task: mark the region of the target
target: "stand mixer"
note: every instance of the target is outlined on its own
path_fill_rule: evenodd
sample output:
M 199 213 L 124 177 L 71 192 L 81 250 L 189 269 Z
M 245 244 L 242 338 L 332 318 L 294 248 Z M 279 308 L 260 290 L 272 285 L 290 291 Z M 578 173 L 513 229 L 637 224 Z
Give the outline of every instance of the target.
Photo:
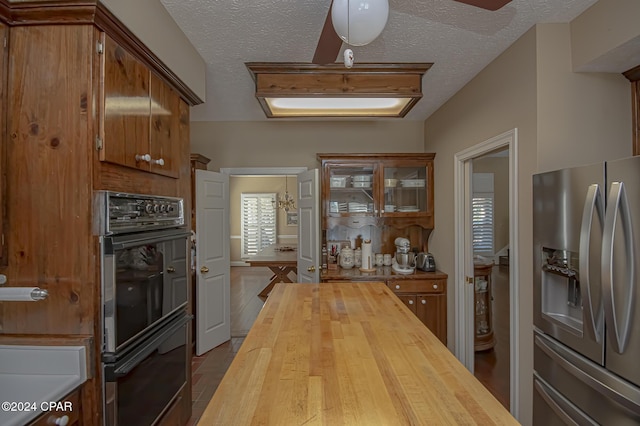
M 413 273 L 415 269 L 415 254 L 410 251 L 410 242 L 408 239 L 401 237 L 397 237 L 394 242 L 397 248 L 395 255 L 395 261 L 392 266 L 392 269 L 396 272 L 403 274 Z

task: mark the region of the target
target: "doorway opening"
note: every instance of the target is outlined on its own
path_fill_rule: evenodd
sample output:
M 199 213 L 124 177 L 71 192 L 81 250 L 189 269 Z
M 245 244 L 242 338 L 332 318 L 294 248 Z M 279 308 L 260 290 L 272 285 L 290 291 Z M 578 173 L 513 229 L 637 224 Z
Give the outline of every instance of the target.
M 285 178 L 289 176 L 289 185 L 296 180 L 290 178 L 308 170 L 306 167 L 268 167 L 266 168 L 221 168 L 220 172 L 229 175 L 230 181 L 230 251 L 231 303 L 230 307 L 231 327 L 231 337 L 243 337 L 247 334 L 264 303 L 265 298 L 260 298 L 259 294 L 269 282 L 273 274 L 267 267 L 252 267 L 243 259 L 242 216 L 241 193 L 270 192 L 276 192 L 276 201 L 285 190 Z M 286 212 L 277 209 L 276 232 L 275 239 L 277 243 L 296 244 L 299 232 L 298 227 L 287 222 Z M 288 188 L 290 192 L 296 188 L 295 183 Z
M 510 411 L 517 419 L 519 370 L 518 365 L 518 290 L 515 279 L 518 275 L 517 184 L 517 130 L 514 129 L 460 152 L 455 155 L 455 289 L 455 355 Z

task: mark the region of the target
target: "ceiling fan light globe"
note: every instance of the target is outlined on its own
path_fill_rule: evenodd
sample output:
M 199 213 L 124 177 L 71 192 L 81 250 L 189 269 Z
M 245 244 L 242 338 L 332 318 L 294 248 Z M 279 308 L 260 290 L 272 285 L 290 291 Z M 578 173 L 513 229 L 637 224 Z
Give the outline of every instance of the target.
M 353 46 L 362 46 L 370 43 L 376 39 L 381 33 L 386 25 L 389 12 L 388 0 L 334 0 L 332 7 L 332 20 L 334 28 L 339 37 L 346 43 Z

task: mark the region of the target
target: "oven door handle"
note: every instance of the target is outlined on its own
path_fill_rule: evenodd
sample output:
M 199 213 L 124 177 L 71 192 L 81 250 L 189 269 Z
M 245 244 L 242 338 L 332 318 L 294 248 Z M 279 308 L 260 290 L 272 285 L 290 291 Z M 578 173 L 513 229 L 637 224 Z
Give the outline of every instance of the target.
M 140 246 L 141 245 L 150 244 L 182 238 L 189 238 L 192 232 L 181 229 L 177 229 L 175 230 L 165 231 L 153 233 L 147 233 L 131 235 L 111 237 L 111 246 L 112 250 L 123 250 Z
M 127 375 L 158 348 L 166 339 L 190 321 L 194 317 L 191 315 L 185 315 L 173 323 L 166 326 L 142 343 L 141 346 L 120 360 L 113 363 L 105 364 L 105 380 L 109 382 L 116 381 L 116 379 Z

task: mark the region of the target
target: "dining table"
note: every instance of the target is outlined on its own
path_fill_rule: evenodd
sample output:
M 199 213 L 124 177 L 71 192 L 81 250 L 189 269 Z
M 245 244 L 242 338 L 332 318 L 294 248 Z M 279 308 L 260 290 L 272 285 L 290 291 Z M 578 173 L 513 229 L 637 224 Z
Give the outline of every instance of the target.
M 341 283 L 277 283 L 274 288 L 200 419 L 198 425 L 265 425 L 282 426 L 315 425 L 484 425 L 519 425 L 515 418 L 383 282 L 345 282 Z
M 258 296 L 264 299 L 268 296 L 275 284 L 280 282 L 289 283 L 294 282 L 288 277 L 291 272 L 297 274 L 297 245 L 276 243 L 265 247 L 257 252 L 257 254 L 250 257 L 247 261 L 251 266 L 262 267 L 268 267 L 273 273 L 268 284 L 261 290 Z

